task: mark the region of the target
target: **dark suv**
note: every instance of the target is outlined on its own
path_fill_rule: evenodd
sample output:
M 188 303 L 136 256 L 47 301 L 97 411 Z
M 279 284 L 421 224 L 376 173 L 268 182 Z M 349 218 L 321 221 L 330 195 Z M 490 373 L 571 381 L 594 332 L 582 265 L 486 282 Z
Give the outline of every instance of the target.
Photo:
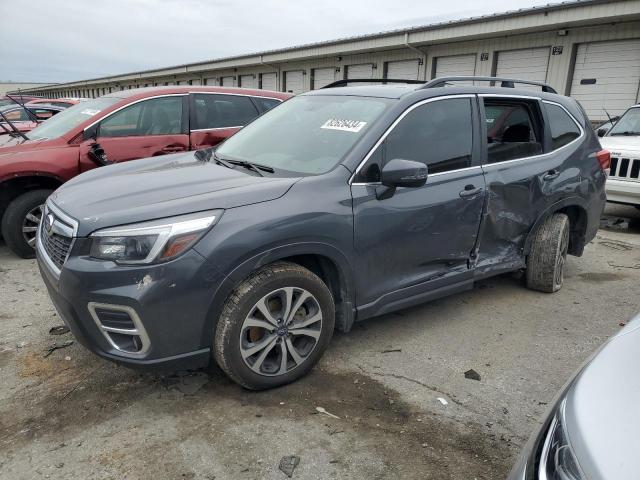
M 130 366 L 170 365 L 173 369 L 205 366 L 212 357 L 233 380 L 250 389 L 263 389 L 290 382 L 305 374 L 323 354 L 335 328 L 346 332 L 357 321 L 472 288 L 476 280 L 510 271 L 525 270 L 528 287 L 550 293 L 561 288 L 566 253 L 579 256 L 596 232 L 605 202 L 604 186 L 610 155 L 601 148 L 582 108 L 570 98 L 554 94 L 546 84 L 541 91 L 513 89 L 511 80 L 498 87 L 441 87 L 460 77 L 417 85 L 388 85 L 327 88 L 295 97 L 255 120 L 217 148 L 104 167 L 80 175 L 59 188 L 48 200 L 37 243 L 38 263 L 54 304 L 79 341 L 101 356 Z

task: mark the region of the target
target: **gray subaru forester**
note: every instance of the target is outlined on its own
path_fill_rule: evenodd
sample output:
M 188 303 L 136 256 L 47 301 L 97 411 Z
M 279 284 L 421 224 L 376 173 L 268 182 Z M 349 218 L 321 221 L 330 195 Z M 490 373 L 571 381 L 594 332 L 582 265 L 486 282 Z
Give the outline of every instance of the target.
M 475 77 L 470 80 L 498 82 L 499 87 L 455 86 L 464 76 L 417 83 L 349 86 L 335 85 L 295 97 L 255 120 L 217 148 L 107 166 L 79 175 L 49 197 L 37 240 L 38 263 L 54 305 L 77 339 L 100 356 L 129 366 L 191 368 L 206 366 L 213 359 L 234 380 L 249 389 L 264 389 L 291 382 L 308 372 L 326 349 L 334 330 L 349 331 L 354 322 L 471 288 L 478 279 L 524 269 L 528 288 L 551 293 L 561 289 L 566 253 L 579 256 L 595 234 L 606 199 L 604 189 L 609 154 L 601 148 L 580 105 L 542 83 Z

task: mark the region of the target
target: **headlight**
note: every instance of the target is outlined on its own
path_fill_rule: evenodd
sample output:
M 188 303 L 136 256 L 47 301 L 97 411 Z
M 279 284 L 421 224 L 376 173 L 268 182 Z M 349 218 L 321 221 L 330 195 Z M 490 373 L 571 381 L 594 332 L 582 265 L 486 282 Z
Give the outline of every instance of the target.
M 146 264 L 167 261 L 176 257 L 188 249 L 200 239 L 204 233 L 218 221 L 223 211 L 219 210 L 167 218 L 153 221 L 100 230 L 91 234 L 92 242 L 90 252 L 90 256 L 97 259 L 114 261 L 120 264 Z
M 560 405 L 551 423 L 544 442 L 541 453 L 538 470 L 538 480 L 585 480 L 574 453 L 571 447 L 568 435 L 565 426 L 564 415 L 566 400 L 563 400 Z

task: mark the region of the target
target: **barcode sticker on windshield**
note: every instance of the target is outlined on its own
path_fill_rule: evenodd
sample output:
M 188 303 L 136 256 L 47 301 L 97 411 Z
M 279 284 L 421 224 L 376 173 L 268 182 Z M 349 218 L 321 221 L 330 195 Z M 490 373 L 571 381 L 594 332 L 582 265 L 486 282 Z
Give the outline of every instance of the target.
M 368 123 L 354 120 L 336 119 L 329 119 L 320 127 L 323 129 L 328 129 L 345 131 L 357 133 Z
M 80 112 L 80 113 L 85 115 L 92 116 L 93 116 L 100 112 L 100 110 L 90 109 L 86 109 Z

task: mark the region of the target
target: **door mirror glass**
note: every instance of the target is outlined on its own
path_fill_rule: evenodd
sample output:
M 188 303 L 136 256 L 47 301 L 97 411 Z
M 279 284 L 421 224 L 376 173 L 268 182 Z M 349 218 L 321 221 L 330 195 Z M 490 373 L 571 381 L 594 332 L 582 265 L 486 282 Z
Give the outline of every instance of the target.
M 381 172 L 381 182 L 384 186 L 391 187 L 419 187 L 425 185 L 427 178 L 427 166 L 423 163 L 411 160 L 397 159 L 393 159 L 384 166 Z

